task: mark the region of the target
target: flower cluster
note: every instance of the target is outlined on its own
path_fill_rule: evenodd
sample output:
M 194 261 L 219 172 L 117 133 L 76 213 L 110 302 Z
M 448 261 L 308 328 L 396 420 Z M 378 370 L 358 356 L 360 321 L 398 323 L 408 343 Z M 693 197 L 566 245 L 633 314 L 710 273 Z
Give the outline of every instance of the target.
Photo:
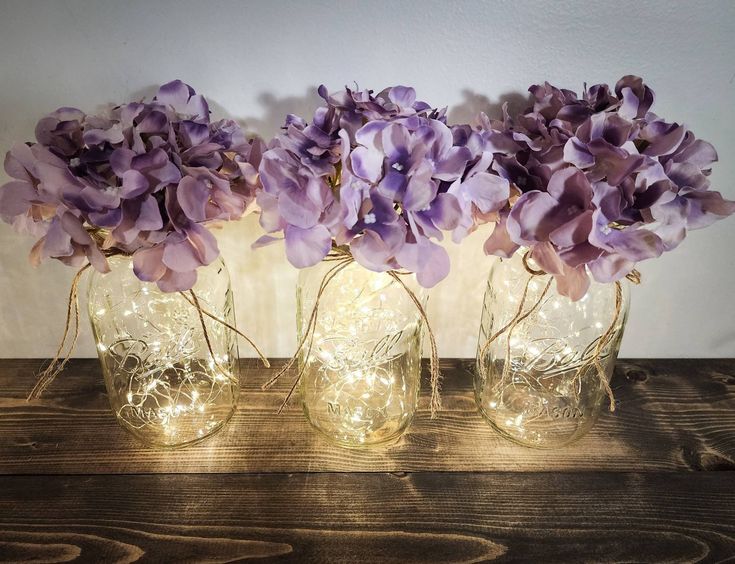
M 310 122 L 289 114 L 282 132 L 267 148 L 259 139 L 248 141 L 237 124 L 227 119 L 211 124 L 206 100 L 179 80 L 162 86 L 153 100 L 116 107 L 106 116 L 91 116 L 72 108 L 62 108 L 38 121 L 35 143 L 15 145 L 5 158 L 5 170 L 14 179 L 0 188 L 0 218 L 39 238 L 30 255 L 34 263 L 50 257 L 75 266 L 88 261 L 102 273 L 109 269 L 107 257 L 114 254 L 132 255 L 135 274 L 142 280 L 156 282 L 163 291 L 181 291 L 194 286 L 197 267 L 211 263 L 219 254 L 216 241 L 205 225 L 215 220 L 237 220 L 257 197 L 264 234 L 254 246 L 272 243 L 282 231 L 288 260 L 299 269 L 316 264 L 335 247 L 347 248 L 358 263 L 373 271 L 404 269 L 415 273 L 420 284 L 431 288 L 448 274 L 450 258 L 438 242 L 448 230 L 457 243 L 481 223 L 497 223 L 485 246 L 486 253 L 509 257 L 523 245 L 542 269 L 556 277 L 559 292 L 577 300 L 585 294 L 592 278 L 607 283 L 628 275 L 636 263 L 677 247 L 689 230 L 704 227 L 735 212 L 735 204 L 709 188 L 710 165 L 718 159 L 714 148 L 683 126 L 652 114 L 653 92 L 639 77 L 625 76 L 611 89 L 602 83 L 585 90 L 583 96 L 545 84 L 530 87 L 534 105 L 522 114 L 493 121 L 481 115 L 479 128 L 446 125 L 445 113 L 417 100 L 413 88 L 398 86 L 375 93 L 349 89 L 330 95 L 322 85 L 318 91 L 324 102 Z
M 107 116 L 92 116 L 72 108 L 62 108 L 38 121 L 35 143 L 15 145 L 6 155 L 5 170 L 14 179 L 0 187 L 0 217 L 22 231 L 40 237 L 30 255 L 34 264 L 51 257 L 77 267 L 87 260 L 101 273 L 110 270 L 106 257 L 115 254 L 132 255 L 135 274 L 142 280 L 156 282 L 163 291 L 189 290 L 196 282 L 196 268 L 210 263 L 220 254 L 214 237 L 204 225 L 214 220 L 237 220 L 254 199 L 258 183 L 257 169 L 265 146 L 258 139 L 248 142 L 238 124 L 227 119 L 211 124 L 206 100 L 180 80 L 163 85 L 150 103 L 136 102 L 114 108 Z
M 710 165 L 718 159 L 714 148 L 678 123 L 668 122 L 651 112 L 655 93 L 638 77 L 624 76 L 612 90 L 603 84 L 586 89 L 581 100 L 575 93 L 545 84 L 530 87 L 534 106 L 512 119 L 505 110 L 503 121 L 491 121 L 482 115 L 480 128 L 456 127 L 453 135 L 474 152 L 465 177 L 449 192 L 456 192 L 467 213 L 454 238 L 458 240 L 478 224 L 495 219 L 496 227 L 484 246 L 487 253 L 509 258 L 520 246 L 529 247 L 532 257 L 542 269 L 556 277 L 558 292 L 575 300 L 584 296 L 592 278 L 600 282 L 612 282 L 629 274 L 637 261 L 657 257 L 679 245 L 688 230 L 701 228 L 735 212 L 735 202 L 727 201 L 717 192 L 709 189 Z M 473 178 L 479 174 L 496 175 L 496 185 L 477 189 Z M 502 194 L 510 195 L 503 203 Z
M 326 256 L 334 246 L 348 246 L 356 262 L 373 271 L 404 269 L 416 273 L 419 283 L 426 287 L 433 286 L 449 273 L 449 259 L 445 249 L 433 241 L 443 239 L 442 231 L 457 229 L 462 216 L 461 204 L 449 189 L 463 174 L 473 154 L 469 148 L 458 144 L 446 123 L 443 111 L 435 111 L 426 103 L 417 101 L 415 90 L 402 86 L 389 88 L 375 95 L 370 91 L 349 90 L 330 96 L 322 85 L 319 92 L 326 104 L 315 111 L 311 124 L 293 115 L 287 117 L 284 133 L 276 138 L 263 156 L 260 171 L 263 188 L 256 198 L 262 210 L 260 224 L 268 234 L 283 231 L 288 259 L 295 266 L 301 268 L 316 264 Z M 267 234 L 256 242 L 257 247 L 274 241 L 276 237 Z

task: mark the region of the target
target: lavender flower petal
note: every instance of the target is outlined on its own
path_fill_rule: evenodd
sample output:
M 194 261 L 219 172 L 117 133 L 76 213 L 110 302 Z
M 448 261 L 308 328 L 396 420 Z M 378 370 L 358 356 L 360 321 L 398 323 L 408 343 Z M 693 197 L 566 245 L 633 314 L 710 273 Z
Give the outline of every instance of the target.
M 331 235 L 328 229 L 322 225 L 315 225 L 305 230 L 294 225 L 287 225 L 284 231 L 287 257 L 290 263 L 297 268 L 303 268 L 315 265 L 323 259 L 329 252 L 331 248 Z

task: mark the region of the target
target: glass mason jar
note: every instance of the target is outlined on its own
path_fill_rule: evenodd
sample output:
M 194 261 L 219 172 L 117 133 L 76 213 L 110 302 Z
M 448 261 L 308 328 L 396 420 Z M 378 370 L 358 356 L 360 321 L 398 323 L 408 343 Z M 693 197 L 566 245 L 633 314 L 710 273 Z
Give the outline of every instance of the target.
M 404 288 L 387 273 L 371 272 L 354 261 L 340 271 L 327 286 L 320 299 L 312 338 L 307 338 L 300 353 L 301 389 L 304 412 L 311 425 L 332 441 L 342 446 L 357 447 L 387 443 L 398 439 L 408 427 L 415 413 L 420 388 L 422 321 L 420 314 Z M 326 261 L 300 272 L 297 293 L 297 326 L 299 341 L 307 330 L 318 292 L 326 274 L 336 265 L 332 262 Z M 417 291 L 418 300 L 425 301 L 423 292 Z
M 621 342 L 629 306 L 629 288 L 625 279 L 620 282 L 621 294 L 618 299 L 616 284 L 600 284 L 593 281 L 586 295 L 576 303 L 556 292 L 556 284 L 553 280 L 544 294 L 551 275 L 532 276 L 523 265 L 524 249 L 510 259 L 498 260 L 491 269 L 484 300 L 475 374 L 475 396 L 480 412 L 501 435 L 525 446 L 554 449 L 577 440 L 591 428 L 602 410 L 609 405 L 607 390 Z M 599 374 L 596 361 L 597 354 L 605 376 Z M 519 312 L 523 312 L 516 323 L 511 323 Z M 600 350 L 597 343 L 607 335 Z M 499 333 L 489 345 L 487 340 Z
M 105 275 L 94 271 L 90 278 L 88 297 L 90 318 L 112 410 L 123 427 L 148 445 L 164 447 L 180 447 L 204 439 L 222 428 L 234 413 L 239 392 L 238 353 L 235 333 L 206 314 L 210 314 L 235 326 L 233 302 L 228 271 L 221 259 L 197 270 L 197 282 L 193 290 L 203 313 L 201 318 L 197 309 L 186 297 L 193 301 L 191 293 L 164 293 L 153 283 L 142 282 L 134 275 L 131 258 L 113 257 L 109 259 L 111 271 Z M 202 326 L 206 326 L 209 346 Z

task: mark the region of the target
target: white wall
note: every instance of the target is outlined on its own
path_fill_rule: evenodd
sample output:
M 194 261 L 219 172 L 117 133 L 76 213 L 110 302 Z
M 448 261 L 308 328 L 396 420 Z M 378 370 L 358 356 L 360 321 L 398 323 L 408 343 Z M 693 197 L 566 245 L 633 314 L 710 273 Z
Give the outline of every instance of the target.
M 32 139 L 36 119 L 61 105 L 72 105 L 90 111 L 103 104 L 150 95 L 158 83 L 181 77 L 210 98 L 219 117 L 233 116 L 265 136 L 274 134 L 287 111 L 309 115 L 317 103 L 313 89 L 323 81 L 331 90 L 353 82 L 375 89 L 400 83 L 414 86 L 425 101 L 455 108 L 450 115 L 456 122 L 488 107 L 496 113 L 498 101 L 524 92 L 528 85 L 544 80 L 578 90 L 583 83 L 612 82 L 627 73 L 641 74 L 658 93 L 656 112 L 686 123 L 718 148 L 721 160 L 712 176 L 714 187 L 735 199 L 735 94 L 735 1 L 718 1 L 494 1 L 271 1 L 16 1 L 2 0 L 0 7 L 0 149 L 6 150 L 14 140 Z M 692 234 L 675 253 L 639 266 L 645 283 L 633 291 L 633 306 L 622 354 L 631 357 L 735 357 L 734 287 L 735 277 L 735 218 Z M 42 357 L 51 355 L 61 331 L 72 270 L 52 261 L 34 270 L 25 259 L 32 242 L 16 235 L 4 223 L 0 228 L 0 357 Z M 234 276 L 238 321 L 273 356 L 288 356 L 294 347 L 294 273 L 278 246 L 252 253 L 248 246 L 257 236 L 257 222 L 252 216 L 220 233 L 221 248 Z M 485 279 L 492 260 L 481 255 L 482 233 L 453 249 L 453 274 L 433 292 L 430 312 L 444 356 L 473 356 Z M 95 354 L 85 322 L 80 357 Z

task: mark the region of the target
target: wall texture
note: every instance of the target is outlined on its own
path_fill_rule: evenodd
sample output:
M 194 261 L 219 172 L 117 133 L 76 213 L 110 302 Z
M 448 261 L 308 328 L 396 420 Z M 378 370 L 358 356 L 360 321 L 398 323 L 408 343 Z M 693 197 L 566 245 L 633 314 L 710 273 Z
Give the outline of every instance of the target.
M 4 152 L 14 140 L 32 139 L 36 119 L 64 104 L 91 111 L 105 104 L 151 95 L 157 84 L 180 77 L 212 100 L 216 117 L 232 116 L 263 136 L 274 135 L 287 111 L 308 116 L 316 105 L 315 87 L 322 82 L 334 90 L 348 83 L 376 89 L 399 83 L 415 86 L 421 98 L 435 105 L 449 105 L 451 121 L 469 120 L 479 109 L 497 114 L 501 100 L 518 100 L 529 84 L 545 80 L 576 90 L 584 83 L 612 82 L 628 72 L 642 75 L 658 94 L 655 110 L 661 115 L 685 123 L 718 148 L 721 160 L 712 176 L 714 187 L 735 199 L 735 120 L 733 110 L 735 83 L 735 2 L 729 0 L 698 2 L 664 0 L 599 2 L 565 0 L 536 2 L 514 0 L 447 2 L 443 0 L 368 1 L 138 1 L 56 1 L 2 0 L 0 7 L 0 147 Z M 660 259 L 639 265 L 645 282 L 633 291 L 633 306 L 622 354 L 636 357 L 735 356 L 735 329 L 733 301 L 735 218 L 691 234 L 678 250 Z M 53 261 L 33 270 L 25 259 L 33 242 L 17 236 L 5 225 L 0 225 L 0 357 L 51 356 L 61 333 L 71 270 Z M 289 356 L 294 346 L 295 271 L 287 264 L 279 245 L 252 253 L 248 246 L 258 236 L 256 216 L 220 231 L 220 246 L 233 274 L 239 323 L 273 356 Z M 453 272 L 432 294 L 430 312 L 444 356 L 474 355 L 484 282 L 493 259 L 482 256 L 484 232 L 451 249 Z M 78 355 L 94 355 L 86 322 Z

